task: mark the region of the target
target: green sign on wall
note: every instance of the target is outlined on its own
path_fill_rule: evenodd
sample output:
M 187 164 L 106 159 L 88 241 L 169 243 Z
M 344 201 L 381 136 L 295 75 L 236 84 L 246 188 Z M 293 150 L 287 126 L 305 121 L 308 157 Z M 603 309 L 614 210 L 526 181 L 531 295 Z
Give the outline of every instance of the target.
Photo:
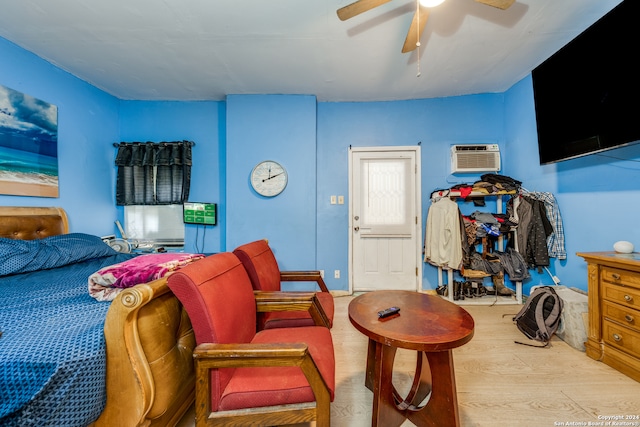
M 185 202 L 183 206 L 184 219 L 184 223 L 193 224 L 212 225 L 216 225 L 216 203 Z

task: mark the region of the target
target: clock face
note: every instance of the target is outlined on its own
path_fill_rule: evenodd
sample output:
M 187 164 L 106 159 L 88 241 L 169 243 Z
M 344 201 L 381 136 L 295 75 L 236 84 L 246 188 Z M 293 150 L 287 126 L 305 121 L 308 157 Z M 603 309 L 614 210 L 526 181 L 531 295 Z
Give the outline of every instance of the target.
M 251 174 L 251 184 L 255 191 L 262 196 L 271 197 L 278 195 L 286 188 L 288 178 L 286 170 L 278 163 L 273 161 L 264 161 L 255 166 Z

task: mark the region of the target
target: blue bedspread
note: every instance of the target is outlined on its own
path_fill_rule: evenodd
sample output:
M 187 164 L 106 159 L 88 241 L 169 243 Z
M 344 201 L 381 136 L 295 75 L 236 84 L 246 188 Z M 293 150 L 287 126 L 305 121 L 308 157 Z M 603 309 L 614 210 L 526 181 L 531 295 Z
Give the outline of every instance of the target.
M 135 255 L 117 253 L 101 242 L 94 245 L 102 244 L 106 247 L 91 255 L 99 258 L 76 261 L 84 257 L 64 256 L 60 267 L 0 277 L 0 393 L 0 426 L 86 426 L 100 415 L 106 402 L 105 381 L 106 368 L 105 364 L 106 354 L 103 330 L 105 315 L 111 303 L 99 302 L 88 295 L 87 282 L 89 275 L 104 267 L 130 259 Z M 72 241 L 69 251 L 80 253 L 85 242 Z

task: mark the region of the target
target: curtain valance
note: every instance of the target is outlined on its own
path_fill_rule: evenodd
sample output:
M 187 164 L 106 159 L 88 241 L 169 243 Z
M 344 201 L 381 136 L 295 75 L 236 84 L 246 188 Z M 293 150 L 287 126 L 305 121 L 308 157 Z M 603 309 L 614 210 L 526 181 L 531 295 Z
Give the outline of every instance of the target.
M 118 148 L 115 161 L 117 167 L 116 200 L 117 205 L 147 205 L 180 204 L 188 199 L 190 186 L 190 177 L 192 162 L 192 148 L 195 144 L 191 141 L 176 141 L 174 142 L 122 142 L 114 145 Z

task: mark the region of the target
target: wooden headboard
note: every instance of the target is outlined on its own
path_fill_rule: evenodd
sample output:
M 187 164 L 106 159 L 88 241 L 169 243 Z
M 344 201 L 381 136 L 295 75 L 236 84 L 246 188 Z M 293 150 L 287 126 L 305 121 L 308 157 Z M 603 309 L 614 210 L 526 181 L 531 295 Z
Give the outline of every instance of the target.
M 30 240 L 39 239 L 54 235 L 65 234 L 69 232 L 68 218 L 66 213 L 62 208 L 56 207 L 10 207 L 0 206 L 0 237 L 24 240 Z

